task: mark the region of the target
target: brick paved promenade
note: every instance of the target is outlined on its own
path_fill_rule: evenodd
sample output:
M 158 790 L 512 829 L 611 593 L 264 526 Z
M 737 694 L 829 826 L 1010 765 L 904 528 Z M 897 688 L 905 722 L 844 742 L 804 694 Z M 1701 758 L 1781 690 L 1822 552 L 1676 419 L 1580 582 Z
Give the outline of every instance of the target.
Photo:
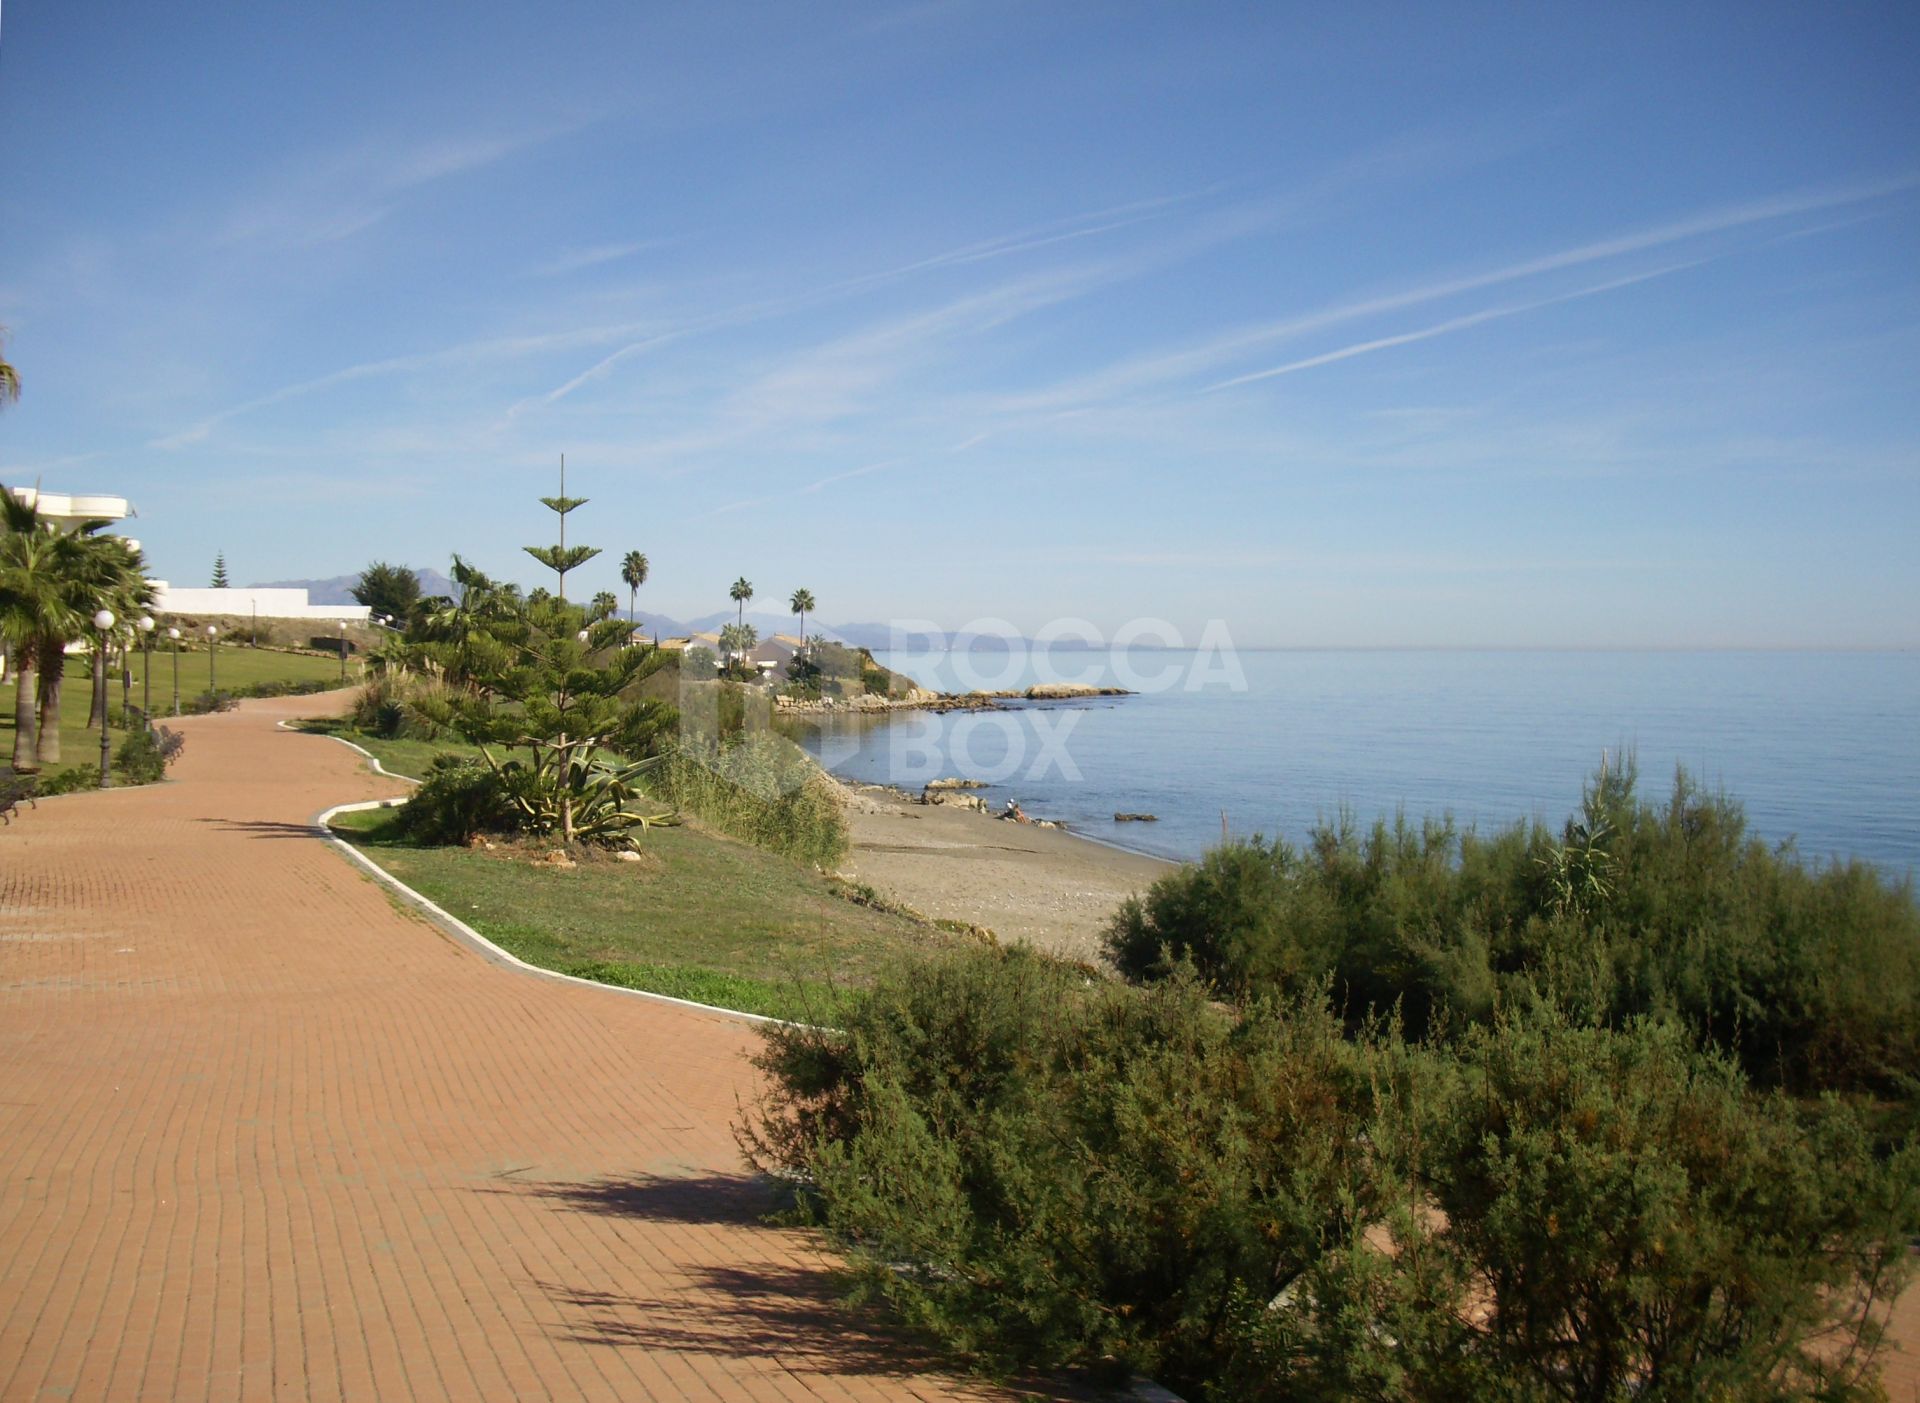
M 313 713 L 327 699 L 301 698 L 180 723 L 189 740 L 173 784 L 44 803 L 0 835 L 0 1399 L 938 1399 L 1006 1396 L 952 1380 L 835 1304 L 805 1239 L 757 1224 L 763 1206 L 729 1135 L 753 1034 L 738 1021 L 546 980 L 494 966 L 395 906 L 383 889 L 306 830 L 311 816 L 334 803 L 395 793 L 343 746 L 272 729 L 276 718 Z

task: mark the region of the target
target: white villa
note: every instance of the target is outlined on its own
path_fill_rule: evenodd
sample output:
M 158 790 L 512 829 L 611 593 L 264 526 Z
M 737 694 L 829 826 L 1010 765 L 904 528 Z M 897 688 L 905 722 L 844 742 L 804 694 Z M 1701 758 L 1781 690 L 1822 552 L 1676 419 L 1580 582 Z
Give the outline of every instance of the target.
M 309 602 L 308 592 L 302 588 L 176 588 L 156 578 L 154 614 L 228 615 L 276 620 L 342 621 L 364 625 L 370 621 L 371 610 L 365 605 L 315 605 Z M 41 517 L 65 529 L 84 521 L 121 522 L 138 514 L 126 498 L 105 495 L 51 493 L 32 487 L 8 488 L 21 503 L 37 508 Z

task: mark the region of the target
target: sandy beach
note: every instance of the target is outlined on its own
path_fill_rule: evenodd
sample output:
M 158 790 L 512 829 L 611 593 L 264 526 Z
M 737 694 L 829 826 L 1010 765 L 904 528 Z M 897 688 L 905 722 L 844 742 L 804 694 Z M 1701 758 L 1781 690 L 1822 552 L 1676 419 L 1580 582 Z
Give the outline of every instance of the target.
M 919 804 L 894 791 L 874 786 L 843 784 L 853 846 L 840 871 L 932 917 L 967 921 L 991 929 L 1003 943 L 1024 942 L 1064 957 L 1090 962 L 1101 960 L 1101 938 L 1110 916 L 1126 896 L 1143 890 L 1173 865 L 1077 837 L 1069 831 L 1007 821 L 959 808 Z

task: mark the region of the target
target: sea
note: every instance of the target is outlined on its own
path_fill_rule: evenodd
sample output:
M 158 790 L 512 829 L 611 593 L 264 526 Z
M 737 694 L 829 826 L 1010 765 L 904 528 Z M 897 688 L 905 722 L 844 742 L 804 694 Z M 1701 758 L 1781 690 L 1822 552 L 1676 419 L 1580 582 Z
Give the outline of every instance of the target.
M 1302 840 L 1318 821 L 1444 815 L 1486 831 L 1528 818 L 1557 826 L 1580 806 L 1583 784 L 1604 764 L 1636 763 L 1643 796 L 1664 799 L 1677 769 L 1741 802 L 1752 833 L 1772 844 L 1791 842 L 1808 863 L 1861 858 L 1910 881 L 1920 867 L 1920 654 L 1913 651 L 1461 651 L 1041 650 L 995 638 L 948 651 L 876 652 L 876 660 L 935 690 L 1011 689 L 1059 679 L 1127 687 L 1134 695 L 1020 704 L 1002 712 L 896 713 L 880 720 L 834 719 L 802 741 L 836 775 L 916 791 L 934 777 L 981 779 L 990 808 L 1016 803 L 1032 817 L 1059 819 L 1081 836 L 1169 859 L 1195 859 L 1225 836 Z M 1152 821 L 1115 821 L 1117 813 L 1153 815 Z

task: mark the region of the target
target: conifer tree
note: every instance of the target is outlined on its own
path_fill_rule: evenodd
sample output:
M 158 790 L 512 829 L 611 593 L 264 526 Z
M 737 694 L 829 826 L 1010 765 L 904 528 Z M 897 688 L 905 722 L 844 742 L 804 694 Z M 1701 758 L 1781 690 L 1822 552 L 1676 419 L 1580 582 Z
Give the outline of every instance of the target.
M 231 587 L 223 552 L 217 554 L 211 582 L 213 588 L 225 589 Z
M 541 502 L 559 516 L 559 542 L 553 546 L 527 546 L 522 548 L 541 563 L 554 570 L 558 576 L 557 598 L 565 602 L 565 578 L 567 573 L 600 553 L 600 548 L 585 546 L 568 547 L 565 540 L 565 524 L 567 515 L 589 499 L 570 498 L 565 495 L 565 468 L 562 454 L 560 466 L 560 496 L 540 498 Z

